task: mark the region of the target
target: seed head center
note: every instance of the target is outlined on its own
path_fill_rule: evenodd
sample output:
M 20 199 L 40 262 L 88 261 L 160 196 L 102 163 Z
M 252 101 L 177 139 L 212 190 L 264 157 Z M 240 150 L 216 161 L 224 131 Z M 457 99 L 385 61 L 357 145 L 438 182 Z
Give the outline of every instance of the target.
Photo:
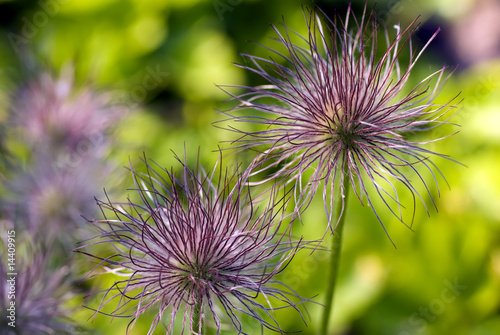
M 331 106 L 333 105 L 328 105 L 325 110 L 325 114 L 327 115 L 328 123 L 327 125 L 334 140 L 340 140 L 347 147 L 353 146 L 353 142 L 357 136 L 354 130 L 354 124 L 348 121 L 344 106 L 339 105 Z

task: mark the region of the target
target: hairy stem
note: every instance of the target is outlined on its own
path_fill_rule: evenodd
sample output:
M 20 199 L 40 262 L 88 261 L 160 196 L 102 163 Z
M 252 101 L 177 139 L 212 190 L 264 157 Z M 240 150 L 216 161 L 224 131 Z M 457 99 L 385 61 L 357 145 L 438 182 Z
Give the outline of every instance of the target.
M 202 299 L 200 299 L 200 300 L 194 307 L 193 314 L 192 327 L 195 335 L 196 334 L 203 335 L 204 331 L 203 327 L 202 310 L 203 306 L 202 305 Z
M 330 317 L 332 313 L 336 280 L 340 261 L 340 257 L 342 241 L 342 235 L 345 219 L 346 207 L 348 196 L 348 180 L 349 182 L 348 173 L 348 166 L 346 162 L 343 171 L 343 178 L 344 178 L 342 187 L 344 191 L 344 202 L 339 197 L 337 208 L 337 215 L 339 215 L 338 224 L 332 237 L 331 255 L 330 262 L 330 272 L 328 277 L 326 297 L 325 306 L 321 323 L 321 328 L 320 335 L 328 335 L 328 326 Z M 340 191 L 342 194 L 342 189 Z

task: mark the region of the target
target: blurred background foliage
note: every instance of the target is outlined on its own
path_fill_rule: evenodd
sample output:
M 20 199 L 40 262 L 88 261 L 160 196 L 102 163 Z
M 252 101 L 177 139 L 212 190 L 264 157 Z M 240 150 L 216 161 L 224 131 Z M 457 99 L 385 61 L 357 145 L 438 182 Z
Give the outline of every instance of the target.
M 431 137 L 460 131 L 457 135 L 427 146 L 466 165 L 435 159 L 451 187 L 440 179 L 440 190 L 433 186 L 438 213 L 427 200 L 430 215 L 418 204 L 411 231 L 386 212 L 382 212 L 387 229 L 397 248 L 393 246 L 370 209 L 362 205 L 350 194 L 340 275 L 331 334 L 429 334 L 484 335 L 500 333 L 500 84 L 500 6 L 498 1 L 489 0 L 379 0 L 373 10 L 391 34 L 395 24 L 408 25 L 418 14 L 421 25 L 413 40 L 420 47 L 440 27 L 441 31 L 416 67 L 411 78 L 416 83 L 442 66 L 458 67 L 441 93 L 442 102 L 461 92 L 461 108 L 452 120 L 462 127 L 444 127 Z M 112 124 L 112 149 L 106 159 L 119 166 L 138 165 L 143 152 L 162 166 L 171 166 L 175 161 L 172 151 L 182 157 L 186 147 L 188 164 L 195 164 L 198 153 L 202 164 L 209 170 L 217 158 L 219 147 L 228 148 L 235 135 L 211 125 L 225 117 L 215 111 L 228 109 L 227 96 L 217 85 L 260 85 L 262 81 L 232 64 L 246 62 L 239 54 L 248 53 L 268 57 L 269 52 L 256 44 L 273 45 L 271 23 L 279 27 L 284 22 L 298 32 L 305 33 L 303 7 L 312 8 L 312 2 L 301 0 L 52 0 L 26 1 L 0 1 L 0 109 L 2 198 L 8 197 L 6 184 L 12 177 L 12 159 L 29 164 L 29 152 L 23 144 L 24 139 L 9 122 L 18 89 L 39 72 L 58 74 L 69 67 L 74 69 L 75 87 L 92 86 L 97 92 L 111 92 L 114 101 L 130 112 Z M 280 278 L 302 295 L 322 302 L 327 258 L 325 254 L 302 252 L 295 259 Z M 74 300 L 73 319 L 94 334 L 125 334 L 128 321 L 99 315 L 92 323 L 86 321 L 92 312 L 80 307 L 83 302 Z M 318 328 L 321 306 L 308 303 L 304 326 L 293 309 L 276 311 L 276 318 L 285 330 L 314 334 Z M 308 239 L 319 239 L 325 230 L 322 202 L 318 196 L 293 232 Z M 102 188 L 123 189 L 133 186 L 125 168 L 121 168 L 124 178 L 110 178 L 95 191 L 102 197 Z M 346 11 L 348 2 L 317 0 L 317 4 L 330 17 Z M 141 317 L 130 334 L 146 334 L 152 314 Z M 96 264 L 86 259 L 76 259 L 78 275 L 82 277 Z M 248 154 L 227 156 L 225 164 L 233 167 L 240 161 L 244 166 L 252 156 Z M 252 320 L 243 319 L 250 334 L 261 332 Z M 112 276 L 102 276 L 93 285 L 104 287 L 112 282 Z M 357 16 L 362 13 L 364 1 L 351 1 Z M 411 197 L 406 193 L 402 202 L 411 204 Z M 164 333 L 160 326 L 156 334 Z

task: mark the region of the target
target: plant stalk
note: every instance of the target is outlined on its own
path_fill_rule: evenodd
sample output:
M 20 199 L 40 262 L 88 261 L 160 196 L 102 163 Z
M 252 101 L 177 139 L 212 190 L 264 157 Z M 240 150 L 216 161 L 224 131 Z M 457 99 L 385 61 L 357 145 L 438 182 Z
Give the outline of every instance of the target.
M 202 310 L 202 299 L 200 299 L 200 300 L 195 306 L 193 312 L 193 318 L 192 322 L 194 334 L 196 334 L 203 335 L 204 331 L 203 327 Z
M 337 214 L 339 217 L 337 226 L 332 237 L 331 255 L 329 267 L 330 271 L 328 278 L 327 287 L 325 306 L 322 317 L 320 335 L 328 335 L 328 326 L 333 307 L 336 280 L 338 273 L 342 242 L 343 229 L 345 220 L 349 189 L 348 180 L 349 182 L 348 173 L 348 166 L 346 162 L 343 171 L 343 175 L 344 203 L 344 207 L 342 212 L 342 200 L 339 199 L 337 207 Z M 340 192 L 342 192 L 341 188 Z M 340 194 L 341 198 L 342 194 Z

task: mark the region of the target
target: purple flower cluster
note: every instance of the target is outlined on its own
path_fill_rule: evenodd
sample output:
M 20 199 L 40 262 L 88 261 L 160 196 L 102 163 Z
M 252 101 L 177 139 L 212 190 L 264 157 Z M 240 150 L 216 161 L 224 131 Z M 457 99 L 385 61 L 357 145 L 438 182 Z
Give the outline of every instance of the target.
M 72 311 L 66 304 L 77 294 L 70 284 L 72 276 L 77 277 L 70 267 L 71 254 L 67 251 L 74 246 L 75 241 L 87 236 L 81 215 L 96 212 L 94 196 L 110 178 L 108 174 L 112 169 L 111 164 L 105 161 L 110 149 L 109 131 L 112 118 L 116 122 L 123 113 L 111 103 L 110 96 L 85 86 L 80 89 L 73 82 L 73 73 L 65 71 L 59 78 L 44 72 L 27 80 L 11 97 L 9 120 L 6 126 L 5 139 L 12 142 L 6 147 L 19 149 L 6 153 L 4 163 L 10 169 L 2 174 L 2 192 L 0 200 L 0 220 L 2 231 L 10 231 L 9 242 L 9 262 L 7 271 L 6 257 L 0 260 L 0 280 L 2 284 L 0 291 L 0 305 L 4 311 L 11 306 L 12 320 L 4 318 L 0 323 L 0 334 L 68 334 L 83 333 L 69 317 Z M 0 243 L 3 251 L 8 248 Z
M 28 151 L 27 164 L 14 161 L 10 163 L 14 172 L 5 184 L 12 196 L 4 202 L 14 218 L 35 234 L 43 230 L 49 241 L 58 238 L 72 245 L 78 234 L 59 234 L 67 228 L 79 228 L 82 213 L 89 215 L 95 211 L 94 197 L 102 188 L 102 184 L 109 179 L 110 172 L 115 168 L 106 159 L 110 149 L 110 139 L 108 135 L 112 125 L 111 120 L 116 123 L 124 113 L 122 109 L 118 108 L 112 104 L 111 96 L 96 91 L 87 86 L 80 89 L 73 82 L 73 73 L 67 69 L 59 78 L 43 73 L 23 85 L 13 96 L 13 102 L 10 114 L 12 130 L 23 141 L 21 145 Z
M 232 96 L 239 104 L 227 113 L 232 121 L 250 124 L 262 130 L 232 129 L 242 136 L 235 141 L 239 150 L 256 150 L 258 154 L 246 170 L 232 174 L 216 168 L 209 174 L 198 168 L 193 171 L 182 160 L 183 173 L 179 175 L 145 161 L 145 173 L 132 169 L 134 198 L 122 203 L 109 200 L 96 200 L 105 219 L 91 220 L 101 232 L 76 250 L 99 261 L 91 274 L 108 273 L 124 277 L 104 291 L 94 315 L 107 314 L 116 317 L 130 317 L 129 331 L 140 316 L 156 308 L 155 317 L 147 334 L 152 334 L 161 321 L 170 335 L 189 331 L 201 335 L 205 324 L 216 328 L 219 335 L 225 321 L 229 321 L 240 334 L 245 332 L 239 313 L 258 319 L 262 327 L 278 332 L 283 332 L 271 311 L 287 306 L 297 309 L 304 300 L 291 289 L 276 280 L 274 276 L 283 271 L 298 250 L 307 246 L 306 242 L 289 240 L 292 220 L 306 209 L 316 193 L 322 193 L 329 227 L 333 233 L 343 213 L 347 187 L 352 188 L 360 201 L 371 206 L 382 225 L 372 196 L 376 194 L 395 216 L 404 223 L 398 187 L 402 186 L 426 205 L 421 186 L 432 200 L 432 193 L 424 174 L 431 173 L 437 187 L 436 174 L 442 174 L 429 156 L 448 157 L 425 148 L 425 144 L 443 139 L 435 136 L 423 143 L 414 136 L 448 123 L 450 111 L 456 107 L 456 96 L 443 104 L 435 99 L 447 79 L 446 68 L 441 68 L 417 84 L 412 84 L 410 73 L 435 35 L 417 52 L 413 50 L 411 37 L 418 25 L 414 21 L 405 30 L 396 25 L 394 35 L 384 30 L 385 46 L 380 51 L 376 23 L 366 7 L 360 21 L 349 10 L 345 18 L 322 20 L 317 12 L 304 10 L 309 35 L 303 37 L 284 25 L 284 31 L 275 28 L 279 49 L 269 49 L 278 59 L 245 55 L 252 65 L 239 66 L 266 80 L 263 86 L 235 86 L 246 92 Z M 270 184 L 268 203 L 257 202 L 250 196 L 252 184 Z M 405 47 L 409 47 L 409 60 L 405 67 L 398 60 Z M 333 222 L 334 204 L 341 204 L 338 222 Z M 105 257 L 100 245 L 113 247 Z M 286 211 L 290 202 L 296 206 L 291 214 Z

